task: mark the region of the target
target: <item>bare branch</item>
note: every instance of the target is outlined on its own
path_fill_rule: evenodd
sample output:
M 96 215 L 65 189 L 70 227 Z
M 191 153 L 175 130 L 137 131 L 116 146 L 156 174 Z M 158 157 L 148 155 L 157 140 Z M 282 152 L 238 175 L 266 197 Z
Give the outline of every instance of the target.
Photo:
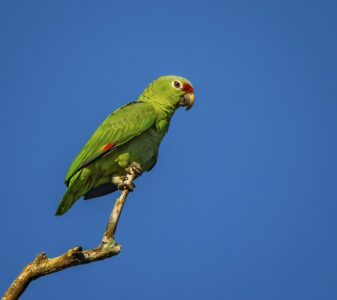
M 133 168 L 130 168 L 129 174 L 124 182 L 123 189 L 120 197 L 116 201 L 113 209 L 111 213 L 110 218 L 103 236 L 102 241 L 98 247 L 87 250 L 82 250 L 82 247 L 75 247 L 70 249 L 65 253 L 53 258 L 47 258 L 46 254 L 43 252 L 37 255 L 34 261 L 25 266 L 22 271 L 5 293 L 2 300 L 11 300 L 18 299 L 21 294 L 25 291 L 30 282 L 42 276 L 63 270 L 70 267 L 78 265 L 85 264 L 105 259 L 116 255 L 120 253 L 122 246 L 116 243 L 114 239 L 114 236 L 121 213 L 126 199 L 132 185 L 136 174 Z

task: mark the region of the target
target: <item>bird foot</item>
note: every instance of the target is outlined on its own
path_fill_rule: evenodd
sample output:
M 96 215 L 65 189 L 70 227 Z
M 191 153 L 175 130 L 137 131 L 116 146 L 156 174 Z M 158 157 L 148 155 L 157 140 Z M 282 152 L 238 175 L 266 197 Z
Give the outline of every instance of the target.
M 122 176 L 120 177 L 121 181 L 118 185 L 118 189 L 122 191 L 125 190 L 129 190 L 131 193 L 135 187 L 136 187 L 134 183 L 131 181 L 129 177 L 130 176 L 129 174 L 126 176 Z
M 126 169 L 125 169 L 127 173 L 131 175 L 133 171 L 136 175 L 140 175 L 143 171 L 141 165 L 136 162 L 131 163 Z
M 136 186 L 133 182 L 133 179 L 137 177 L 142 173 L 142 169 L 139 163 L 133 162 L 125 169 L 127 173 L 126 176 L 122 176 L 120 177 L 120 181 L 118 184 L 118 189 L 123 191 L 124 190 L 129 190 L 131 193 Z

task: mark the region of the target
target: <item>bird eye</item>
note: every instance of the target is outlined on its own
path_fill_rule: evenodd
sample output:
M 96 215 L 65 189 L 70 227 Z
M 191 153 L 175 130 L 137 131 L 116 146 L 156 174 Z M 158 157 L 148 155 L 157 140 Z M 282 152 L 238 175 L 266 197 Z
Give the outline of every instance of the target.
M 180 89 L 182 86 L 182 85 L 179 81 L 175 80 L 177 81 L 173 81 L 172 83 L 173 87 L 178 88 L 176 89 Z

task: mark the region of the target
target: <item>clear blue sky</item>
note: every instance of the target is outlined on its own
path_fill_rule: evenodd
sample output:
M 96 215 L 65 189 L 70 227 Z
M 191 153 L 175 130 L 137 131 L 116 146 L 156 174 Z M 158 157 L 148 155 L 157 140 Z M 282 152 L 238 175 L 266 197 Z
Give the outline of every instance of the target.
M 95 247 L 100 240 L 117 193 L 91 201 L 78 201 L 65 216 L 54 217 L 55 209 L 65 190 L 63 180 L 70 163 L 92 133 L 107 115 L 123 104 L 136 99 L 149 82 L 162 75 L 173 74 L 187 77 L 195 86 L 196 104 L 189 112 L 177 111 L 162 145 L 157 166 L 137 181 L 136 191 L 128 198 L 115 239 L 124 246 L 121 254 L 111 259 L 73 268 L 41 278 L 31 284 L 21 299 L 201 299 L 260 300 L 337 299 L 337 137 L 337 5 L 335 1 L 71 1 L 0 1 L 0 32 L 1 170 L 0 174 L 1 210 L 0 290 L 1 295 L 27 263 L 43 250 L 50 256 L 57 256 L 72 246 Z

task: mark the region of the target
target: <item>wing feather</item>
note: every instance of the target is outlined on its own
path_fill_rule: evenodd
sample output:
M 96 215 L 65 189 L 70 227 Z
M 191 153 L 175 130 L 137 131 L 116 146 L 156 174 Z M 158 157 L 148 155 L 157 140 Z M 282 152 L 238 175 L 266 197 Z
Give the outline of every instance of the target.
M 76 172 L 108 152 L 113 150 L 126 143 L 136 136 L 150 128 L 154 123 L 156 116 L 155 110 L 151 104 L 142 102 L 132 102 L 123 106 L 108 116 L 106 120 L 101 124 L 88 141 L 72 163 L 65 178 L 65 183 L 68 184 L 71 178 Z M 104 148 L 107 144 L 115 144 L 106 150 Z

